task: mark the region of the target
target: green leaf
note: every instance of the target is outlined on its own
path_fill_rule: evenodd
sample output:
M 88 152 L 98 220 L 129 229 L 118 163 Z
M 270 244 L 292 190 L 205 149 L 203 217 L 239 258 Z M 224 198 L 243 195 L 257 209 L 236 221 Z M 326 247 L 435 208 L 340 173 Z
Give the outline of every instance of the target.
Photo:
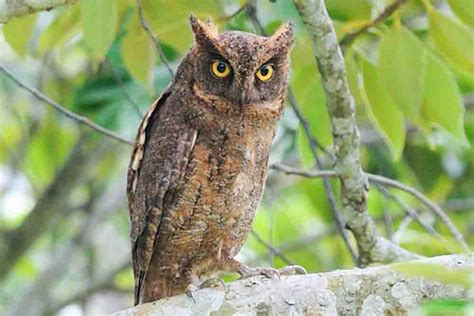
M 12 48 L 19 56 L 24 57 L 36 20 L 37 16 L 36 14 L 30 14 L 22 17 L 14 18 L 7 23 L 3 28 L 4 35 L 7 42 Z
M 472 27 L 474 27 L 474 1 L 470 0 L 448 0 L 448 2 L 450 6 L 456 15 L 464 22 Z
M 415 123 L 419 122 L 423 97 L 423 91 L 426 63 L 426 50 L 418 38 L 407 29 L 403 27 L 397 27 L 385 33 L 379 48 L 378 75 L 381 85 L 388 93 L 405 115 Z
M 216 1 L 189 1 L 147 0 L 143 0 L 143 8 L 145 16 L 151 27 L 161 41 L 169 43 L 181 50 L 188 49 L 192 42 L 193 36 L 189 23 L 189 13 L 191 12 L 199 17 L 204 19 L 208 17 L 217 16 L 220 12 L 219 7 Z
M 429 10 L 430 23 L 429 32 L 440 52 L 452 62 L 472 73 L 474 73 L 474 33 L 465 26 L 452 19 L 440 14 L 434 10 Z
M 445 128 L 455 136 L 461 143 L 468 144 L 464 129 L 464 114 L 465 110 L 460 92 L 455 80 L 449 70 L 438 57 L 430 53 L 428 56 L 427 68 L 425 82 L 423 110 L 423 116 L 429 121 L 440 125 Z
M 59 16 L 41 35 L 39 41 L 39 51 L 42 53 L 58 45 L 63 45 L 75 34 L 79 31 L 79 6 L 72 6 L 70 7 L 65 7 L 62 12 Z
M 146 33 L 142 28 L 138 16 L 138 12 L 134 12 L 127 29 L 127 33 L 122 43 L 121 50 L 122 55 L 125 66 L 132 76 L 141 82 L 146 86 L 149 86 L 152 81 L 152 69 L 156 59 L 156 50 Z
M 81 0 L 81 18 L 85 44 L 92 52 L 94 56 L 101 59 L 103 58 L 113 42 L 115 37 L 117 24 L 117 5 L 115 0 Z
M 367 97 L 366 108 L 370 118 L 374 123 L 377 129 L 381 134 L 389 147 L 394 160 L 400 159 L 405 143 L 405 123 L 404 116 L 385 89 L 381 86 L 376 67 L 367 61 L 363 60 L 362 69 L 363 67 L 363 74 L 365 93 Z
M 371 6 L 370 1 L 366 0 L 326 0 L 327 8 L 331 17 L 337 20 L 347 21 L 354 20 L 366 20 L 370 19 L 371 15 Z
M 407 262 L 399 263 L 392 265 L 392 269 L 397 272 L 399 272 L 409 276 L 422 277 L 431 280 L 440 282 L 446 284 L 459 285 L 467 288 L 468 287 L 472 286 L 472 282 L 470 281 L 470 277 L 471 271 L 465 270 L 454 270 L 450 268 L 447 268 L 441 265 L 429 263 Z

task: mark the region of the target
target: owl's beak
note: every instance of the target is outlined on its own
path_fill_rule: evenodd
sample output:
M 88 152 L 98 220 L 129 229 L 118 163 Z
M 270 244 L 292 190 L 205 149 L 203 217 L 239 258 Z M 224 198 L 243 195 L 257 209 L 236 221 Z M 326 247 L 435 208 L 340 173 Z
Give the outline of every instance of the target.
M 241 93 L 239 98 L 238 99 L 238 103 L 240 106 L 244 106 L 245 104 L 249 103 L 248 93 L 244 90 Z

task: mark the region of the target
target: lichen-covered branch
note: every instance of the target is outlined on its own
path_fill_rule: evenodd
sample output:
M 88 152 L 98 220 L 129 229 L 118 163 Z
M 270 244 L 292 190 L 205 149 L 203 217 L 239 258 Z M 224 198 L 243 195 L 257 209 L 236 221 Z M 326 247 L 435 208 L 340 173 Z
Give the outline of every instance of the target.
M 361 167 L 359 159 L 359 132 L 356 124 L 354 100 L 349 89 L 342 52 L 338 42 L 335 30 L 326 8 L 323 0 L 293 0 L 305 24 L 313 43 L 313 50 L 321 77 L 326 98 L 326 104 L 331 122 L 336 160 L 336 169 L 341 182 L 341 197 L 343 208 L 343 212 L 347 225 L 353 233 L 357 241 L 360 265 L 364 266 L 374 261 L 386 261 L 391 258 L 402 260 L 417 257 L 392 244 L 377 234 L 375 223 L 367 212 L 367 203 L 368 179 Z
M 251 315 L 257 314 L 274 315 L 339 315 L 343 314 L 366 315 L 393 315 L 403 314 L 417 307 L 420 303 L 433 299 L 472 299 L 473 293 L 458 285 L 448 285 L 418 277 L 411 277 L 395 271 L 397 265 L 390 265 L 364 269 L 342 270 L 325 273 L 284 277 L 270 280 L 256 277 L 227 284 L 225 289 L 205 289 L 194 292 L 192 298 L 185 294 L 138 306 L 115 314 L 115 316 L 140 315 Z M 467 255 L 455 255 L 419 260 L 418 264 L 440 265 L 449 270 L 474 270 L 474 254 Z
M 11 18 L 24 15 L 33 13 L 39 11 L 49 10 L 55 7 L 66 4 L 73 4 L 78 0 L 0 0 L 0 23 L 4 23 L 8 22 Z

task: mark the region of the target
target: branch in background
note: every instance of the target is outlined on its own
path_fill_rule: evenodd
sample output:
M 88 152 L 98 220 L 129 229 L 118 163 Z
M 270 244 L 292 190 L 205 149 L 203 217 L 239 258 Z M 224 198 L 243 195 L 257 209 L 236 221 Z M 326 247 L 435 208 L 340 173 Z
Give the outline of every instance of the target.
M 450 219 L 442 209 L 442 208 L 432 201 L 427 197 L 417 190 L 411 187 L 394 180 L 382 176 L 369 173 L 365 173 L 369 181 L 377 185 L 383 185 L 395 188 L 410 194 L 416 198 L 433 212 L 440 219 L 442 223 L 446 225 L 450 232 L 459 244 L 463 247 L 464 251 L 469 252 L 470 250 L 462 235 Z M 341 174 L 334 171 L 307 171 L 280 164 L 272 164 L 270 168 L 284 172 L 287 174 L 297 175 L 310 178 L 333 177 L 337 177 Z
M 74 4 L 77 0 L 26 0 L 17 1 L 5 0 L 0 0 L 0 23 L 4 23 L 8 22 L 11 18 L 25 15 L 40 11 L 45 11 L 53 9 L 55 7 L 67 4 Z
M 127 260 L 128 261 L 124 262 L 110 272 L 99 278 L 95 279 L 93 283 L 77 291 L 71 295 L 52 305 L 47 308 L 45 315 L 55 315 L 64 307 L 77 302 L 84 300 L 101 291 L 105 290 L 109 290 L 114 288 L 113 284 L 116 276 L 121 272 L 131 267 L 131 263 Z
M 7 77 L 19 86 L 32 94 L 37 98 L 42 101 L 52 106 L 56 110 L 67 117 L 73 120 L 85 125 L 94 130 L 113 139 L 117 140 L 122 143 L 133 146 L 133 143 L 125 139 L 113 132 L 103 127 L 96 124 L 87 118 L 83 116 L 77 114 L 67 109 L 58 103 L 54 101 L 36 89 L 29 86 L 16 77 L 13 73 L 4 66 L 0 65 L 0 72 L 3 72 L 5 75 Z
M 6 232 L 4 238 L 4 249 L 1 250 L 2 255 L 0 258 L 0 281 L 9 272 L 21 257 L 34 243 L 40 236 L 50 228 L 63 213 L 69 202 L 69 197 L 78 183 L 85 178 L 96 161 L 98 155 L 90 156 L 90 148 L 82 137 L 76 144 L 61 168 L 43 194 L 38 200 L 33 208 L 26 218 L 22 221 L 21 225 L 13 230 Z
M 256 277 L 227 284 L 225 289 L 204 289 L 193 292 L 193 299 L 184 294 L 138 306 L 116 313 L 115 316 L 140 315 L 165 315 L 184 314 L 188 315 L 203 314 L 228 315 L 232 314 L 247 315 L 261 314 L 268 315 L 340 315 L 346 314 L 369 315 L 385 315 L 406 314 L 424 302 L 436 299 L 452 299 L 463 300 L 472 298 L 468 288 L 458 284 L 444 284 L 438 281 L 403 274 L 395 271 L 400 265 L 395 264 L 364 269 L 342 270 L 324 273 L 282 277 L 280 281 Z M 474 268 L 474 254 L 435 257 L 414 262 L 418 266 L 436 267 L 440 266 L 443 270 L 455 273 L 466 273 Z M 404 267 L 409 267 L 407 262 Z
M 400 190 L 410 194 L 418 199 L 422 203 L 425 205 L 438 216 L 443 224 L 445 224 L 457 242 L 462 246 L 464 251 L 469 252 L 470 249 L 465 240 L 463 236 L 459 231 L 454 224 L 442 209 L 437 204 L 432 201 L 427 197 L 417 190 L 411 187 L 394 180 L 377 175 L 371 174 L 369 176 L 370 181 L 396 188 Z
M 138 105 L 130 94 L 126 88 L 125 84 L 122 79 L 119 73 L 112 63 L 110 59 L 107 58 L 109 64 L 111 68 L 113 74 L 118 84 L 123 95 L 130 105 L 135 111 L 138 117 L 141 118 L 143 117 L 143 113 L 140 110 Z
M 267 242 L 261 237 L 253 230 L 252 229 L 251 233 L 254 238 L 265 247 L 274 255 L 278 257 L 286 263 L 286 264 L 291 265 L 295 265 L 295 263 L 290 259 L 281 251 L 272 246 L 271 244 Z
M 310 149 L 316 164 L 320 170 L 322 167 L 322 163 L 317 151 L 318 148 L 332 158 L 332 156 L 319 143 L 312 134 L 310 125 L 302 113 L 291 88 L 289 85 L 288 92 L 288 100 L 293 110 L 300 122 L 302 126 L 309 143 Z M 337 225 L 338 230 L 355 264 L 358 264 L 358 258 L 350 242 L 341 213 L 337 205 L 335 195 L 329 180 L 323 177 L 323 182 L 332 215 Z M 256 4 L 256 0 L 252 0 L 247 3 L 247 13 L 258 33 L 267 36 L 265 31 L 257 16 Z
M 162 62 L 165 66 L 170 74 L 172 79 L 174 77 L 174 73 L 169 64 L 163 51 L 158 37 L 155 35 L 147 21 L 144 15 L 142 3 L 142 0 L 137 0 L 138 14 L 139 12 L 140 21 L 143 28 L 147 33 L 152 40 L 154 44 Z
M 351 45 L 355 40 L 358 37 L 365 32 L 371 27 L 373 27 L 383 22 L 390 17 L 404 4 L 409 0 L 396 0 L 389 5 L 381 12 L 379 16 L 370 21 L 356 31 L 347 33 L 339 42 L 343 49 Z
M 217 22 L 222 22 L 227 21 L 232 19 L 238 15 L 242 12 L 247 9 L 248 4 L 246 3 L 238 8 L 235 12 L 227 16 L 223 16 L 217 19 Z

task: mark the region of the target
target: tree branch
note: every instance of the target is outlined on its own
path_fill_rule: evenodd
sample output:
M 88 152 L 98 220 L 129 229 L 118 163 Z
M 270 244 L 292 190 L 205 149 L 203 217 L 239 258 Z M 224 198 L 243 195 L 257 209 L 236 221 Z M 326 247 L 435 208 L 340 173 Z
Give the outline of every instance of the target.
M 408 1 L 406 0 L 396 0 L 389 5 L 375 18 L 367 23 L 356 31 L 347 33 L 339 42 L 341 47 L 345 48 L 351 45 L 355 40 L 358 37 L 365 32 L 371 27 L 373 27 L 383 22 L 390 17 L 404 4 Z
M 87 167 L 93 165 L 96 161 L 97 157 L 89 157 L 90 149 L 84 139 L 80 139 L 77 143 L 75 147 L 70 153 L 68 158 L 29 214 L 23 221 L 20 226 L 15 229 L 5 233 L 4 243 L 0 250 L 2 254 L 0 257 L 0 280 L 8 273 L 18 260 L 33 244 L 39 237 L 43 233 L 57 220 L 69 202 L 68 198 L 70 194 L 75 188 L 77 184 L 89 174 Z
M 449 285 L 419 277 L 409 276 L 396 272 L 400 265 L 395 264 L 364 269 L 342 270 L 324 273 L 282 277 L 281 280 L 255 277 L 230 283 L 223 289 L 202 289 L 193 293 L 194 299 L 184 294 L 142 305 L 116 313 L 115 316 L 138 315 L 170 315 L 179 314 L 194 315 L 263 314 L 268 315 L 334 315 L 349 314 L 366 315 L 403 314 L 407 313 L 426 301 L 436 299 L 468 299 L 473 297 L 469 290 L 459 285 Z M 441 270 L 468 271 L 474 269 L 474 254 L 444 256 L 416 261 L 415 264 L 426 265 L 436 270 L 438 264 Z
M 0 23 L 4 23 L 8 22 L 11 18 L 33 13 L 39 11 L 51 10 L 55 7 L 66 4 L 73 4 L 78 0 L 17 0 L 13 1 L 9 0 L 0 0 Z
M 142 3 L 142 0 L 137 0 L 137 4 L 140 21 L 143 28 L 152 40 L 156 48 L 162 62 L 165 66 L 170 74 L 172 79 L 174 77 L 174 73 L 170 66 L 164 53 L 162 49 L 161 44 L 159 38 L 155 35 L 147 21 L 144 15 Z
M 77 114 L 67 109 L 58 103 L 54 101 L 36 89 L 29 86 L 25 83 L 16 77 L 12 72 L 2 65 L 0 65 L 0 72 L 3 72 L 7 78 L 11 80 L 19 86 L 29 92 L 37 98 L 53 107 L 56 110 L 67 117 L 73 120 L 85 125 L 94 130 L 100 133 L 116 140 L 122 143 L 133 146 L 133 143 L 125 139 L 113 132 L 103 127 L 96 124 L 87 118 L 83 116 Z
M 406 185 L 395 180 L 378 175 L 366 173 L 368 180 L 372 183 L 392 187 L 410 194 L 416 198 L 422 203 L 439 218 L 444 225 L 445 225 L 456 240 L 462 247 L 464 251 L 469 252 L 470 249 L 462 235 L 441 207 L 427 197 L 425 195 L 414 188 Z M 329 170 L 321 171 L 307 171 L 280 164 L 273 164 L 269 167 L 272 169 L 281 171 L 287 174 L 291 174 L 311 178 L 337 177 L 341 176 L 338 172 Z M 433 232 L 428 227 L 428 232 Z
M 395 258 L 394 254 L 410 257 L 409 253 L 397 247 L 378 235 L 375 224 L 367 211 L 367 201 L 368 181 L 367 176 L 362 170 L 359 158 L 359 133 L 355 119 L 355 110 L 354 101 L 349 88 L 346 75 L 344 60 L 331 19 L 328 14 L 323 0 L 293 0 L 305 24 L 313 43 L 314 54 L 321 77 L 326 98 L 326 104 L 331 122 L 336 160 L 336 168 L 341 184 L 341 196 L 344 217 L 348 226 L 356 238 L 359 251 L 359 261 L 362 266 L 366 265 L 373 261 L 382 259 Z M 412 258 L 417 256 L 412 254 Z

